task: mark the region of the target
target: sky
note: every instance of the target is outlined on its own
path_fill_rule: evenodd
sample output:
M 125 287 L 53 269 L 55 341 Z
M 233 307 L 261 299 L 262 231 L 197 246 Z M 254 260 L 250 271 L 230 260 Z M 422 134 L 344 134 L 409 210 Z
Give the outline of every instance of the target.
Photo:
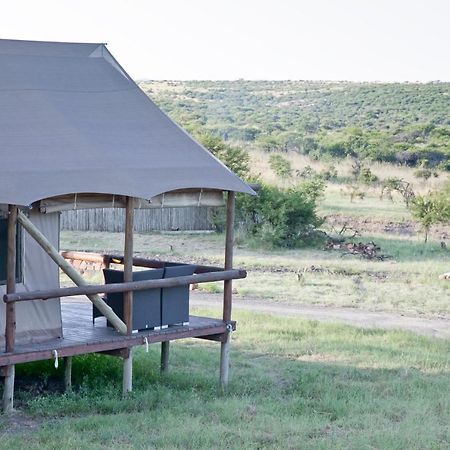
M 206 80 L 263 79 L 381 81 L 450 81 L 450 0 L 269 0 L 4 0 L 0 0 L 0 38 L 15 39 L 108 43 L 109 49 L 134 79 Z

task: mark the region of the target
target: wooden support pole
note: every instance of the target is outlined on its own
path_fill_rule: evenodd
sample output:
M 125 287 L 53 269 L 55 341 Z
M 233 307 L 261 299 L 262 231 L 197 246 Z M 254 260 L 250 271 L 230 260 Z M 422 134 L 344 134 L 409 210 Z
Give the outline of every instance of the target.
M 123 357 L 123 395 L 125 395 L 130 392 L 132 391 L 132 353 L 133 349 L 129 347 L 127 357 Z
M 131 197 L 127 197 L 126 200 L 125 223 L 125 237 L 124 260 L 124 282 L 133 282 L 133 240 L 134 218 L 134 199 Z M 124 318 L 127 328 L 127 334 L 132 334 L 132 323 L 133 319 L 132 315 L 133 299 L 133 291 L 127 291 L 123 293 L 124 301 Z
M 126 197 L 125 224 L 125 237 L 124 260 L 124 282 L 133 282 L 133 241 L 134 219 L 134 198 L 130 197 Z M 127 328 L 127 334 L 131 336 L 133 328 L 133 291 L 125 291 L 123 295 L 124 300 L 124 318 Z M 130 348 L 128 356 L 123 361 L 123 393 L 124 395 L 132 391 L 132 352 Z
M 16 253 L 17 251 L 16 246 L 17 238 L 16 234 L 17 224 L 17 207 L 10 204 L 9 209 L 7 228 L 7 289 L 7 293 L 10 294 L 15 293 L 16 289 Z M 5 345 L 5 352 L 12 352 L 15 344 L 16 318 L 15 309 L 15 305 L 6 305 L 6 312 Z
M 17 218 L 18 210 L 16 205 L 9 205 L 9 211 L 7 225 L 7 263 L 6 267 L 7 271 L 7 283 L 6 290 L 8 294 L 16 292 L 16 280 L 17 228 Z M 13 411 L 14 397 L 15 365 L 10 365 L 5 368 L 3 399 L 3 413 L 8 414 Z M 16 322 L 16 313 L 14 304 L 6 304 L 5 347 L 6 353 L 13 352 L 15 344 Z
M 170 341 L 165 341 L 161 342 L 161 364 L 160 368 L 161 370 L 161 374 L 167 374 L 169 369 L 169 357 Z
M 231 333 L 227 329 L 227 337 L 225 341 L 221 342 L 220 365 L 220 389 L 222 393 L 226 392 L 228 386 L 229 378 L 229 357 L 230 353 Z
M 66 392 L 67 392 L 71 391 L 72 387 L 72 365 L 73 359 L 72 361 L 72 356 L 69 356 L 64 358 L 64 387 Z
M 226 225 L 225 258 L 225 270 L 231 270 L 233 266 L 234 225 L 235 193 L 229 190 L 227 198 Z M 220 387 L 222 391 L 225 391 L 228 385 L 229 377 L 229 356 L 231 331 L 228 331 L 228 326 L 227 328 L 228 335 L 226 340 L 221 343 L 220 370 Z M 223 320 L 227 323 L 231 321 L 232 303 L 232 279 L 224 281 L 223 310 Z
M 68 275 L 77 286 L 86 286 L 87 284 L 80 274 L 64 259 L 48 240 L 32 222 L 21 212 L 19 212 L 17 217 L 18 221 L 22 226 L 35 240 L 62 270 L 62 271 Z M 126 334 L 127 328 L 125 324 L 103 300 L 97 293 L 92 295 L 88 295 L 88 297 L 108 320 L 113 325 L 116 330 L 122 334 Z

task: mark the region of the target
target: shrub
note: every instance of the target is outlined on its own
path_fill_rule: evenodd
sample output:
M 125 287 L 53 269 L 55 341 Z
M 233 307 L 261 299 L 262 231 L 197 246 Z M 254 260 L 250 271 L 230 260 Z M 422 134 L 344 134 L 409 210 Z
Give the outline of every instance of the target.
M 209 134 L 202 134 L 196 136 L 199 142 L 221 161 L 231 170 L 237 175 L 244 178 L 248 176 L 249 172 L 249 157 L 247 152 L 241 148 L 229 145 L 222 141 L 219 137 Z
M 317 227 L 321 225 L 324 220 L 317 215 L 316 206 L 318 198 L 322 195 L 324 188 L 323 182 L 319 180 L 312 180 L 291 188 L 283 189 L 277 187 L 261 184 L 257 197 L 238 196 L 236 214 L 238 225 L 245 231 L 246 235 L 260 242 L 273 247 L 298 247 L 313 242 L 318 236 Z
M 350 202 L 353 203 L 355 199 L 358 199 L 363 200 L 367 194 L 359 188 L 361 187 L 357 185 L 350 185 L 352 184 L 348 185 L 347 184 L 348 194 L 350 198 Z
M 433 176 L 434 177 L 438 177 L 439 175 L 437 172 L 427 168 L 422 168 L 415 171 L 414 172 L 414 176 L 417 178 L 422 178 L 426 180 L 427 180 Z
M 287 159 L 282 156 L 278 154 L 274 154 L 270 156 L 269 161 L 270 166 L 277 176 L 283 179 L 290 178 L 292 174 L 292 170 L 291 163 Z
M 436 167 L 440 170 L 446 171 L 450 171 L 450 159 L 448 159 L 442 162 Z
M 326 181 L 337 180 L 338 176 L 338 173 L 336 168 L 334 165 L 330 165 L 327 169 L 323 169 L 320 173 L 319 176 Z
M 312 179 L 318 176 L 317 172 L 310 166 L 308 165 L 301 170 L 296 170 L 296 173 L 299 178 L 310 179 Z
M 380 195 L 380 199 L 383 199 L 385 196 L 392 201 L 393 200 L 392 193 L 395 191 L 401 194 L 406 205 L 408 207 L 413 199 L 415 198 L 415 194 L 410 185 L 410 183 L 400 178 L 391 177 L 384 180 L 382 185 L 382 189 Z
M 374 174 L 372 172 L 370 168 L 366 167 L 365 167 L 360 170 L 357 180 L 361 183 L 368 185 L 376 183 L 378 181 L 378 177 Z
M 432 226 L 439 223 L 446 223 L 450 222 L 450 198 L 447 192 L 443 191 L 441 192 L 433 192 L 423 196 L 417 195 L 413 200 L 410 207 L 413 218 L 417 220 L 421 225 L 424 232 L 424 241 L 427 242 L 429 232 Z

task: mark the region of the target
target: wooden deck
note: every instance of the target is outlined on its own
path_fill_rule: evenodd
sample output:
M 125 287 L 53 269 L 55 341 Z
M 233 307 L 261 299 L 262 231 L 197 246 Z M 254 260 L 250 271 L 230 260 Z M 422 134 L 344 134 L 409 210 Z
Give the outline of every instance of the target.
M 111 328 L 107 327 L 105 317 L 97 318 L 94 326 L 92 322 L 92 304 L 88 302 L 81 302 L 66 300 L 61 302 L 63 327 L 63 338 L 47 340 L 42 342 L 24 345 L 16 345 L 12 353 L 0 353 L 0 366 L 54 358 L 54 350 L 58 352 L 58 357 L 71 356 L 81 354 L 112 351 L 140 345 L 166 341 L 192 337 L 197 337 L 221 341 L 226 332 L 226 324 L 223 320 L 194 316 L 190 316 L 189 325 L 178 325 L 159 330 L 147 330 L 134 333 L 130 336 L 124 336 L 119 334 Z

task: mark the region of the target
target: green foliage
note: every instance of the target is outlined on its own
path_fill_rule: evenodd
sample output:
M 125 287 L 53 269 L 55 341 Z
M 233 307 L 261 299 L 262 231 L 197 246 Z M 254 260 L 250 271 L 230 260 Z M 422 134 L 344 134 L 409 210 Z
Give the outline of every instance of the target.
M 358 180 L 359 182 L 364 184 L 369 185 L 376 183 L 378 181 L 378 177 L 374 174 L 372 172 L 370 168 L 366 167 L 362 168 L 358 176 Z
M 392 193 L 397 191 L 402 196 L 407 208 L 410 204 L 413 199 L 414 199 L 415 195 L 410 185 L 410 183 L 400 178 L 392 177 L 384 180 L 383 183 L 380 198 L 381 200 L 385 197 L 392 201 L 393 200 Z
M 175 120 L 192 132 L 198 130 L 220 136 L 225 140 L 253 143 L 257 148 L 268 151 L 280 151 L 293 150 L 320 159 L 350 156 L 369 160 L 393 162 L 418 168 L 422 159 L 427 159 L 430 167 L 450 171 L 450 83 L 431 83 L 425 84 L 401 83 L 376 84 L 366 83 L 287 81 L 237 81 L 142 82 L 141 87 Z
M 450 196 L 445 192 L 433 192 L 426 195 L 417 195 L 411 203 L 410 207 L 412 215 L 421 225 L 424 232 L 424 239 L 426 243 L 431 226 L 440 223 L 450 223 Z
M 433 177 L 437 177 L 440 175 L 435 171 L 434 171 L 428 168 L 421 168 L 414 171 L 414 176 L 417 178 L 422 178 L 426 180 L 427 180 L 433 176 Z
M 311 166 L 307 165 L 301 170 L 297 170 L 296 173 L 299 178 L 310 179 L 312 179 L 318 177 L 318 175 L 317 173 Z
M 215 156 L 219 159 L 231 170 L 237 175 L 243 178 L 247 177 L 249 173 L 249 157 L 246 151 L 242 149 L 225 143 L 219 137 L 208 134 L 202 134 L 197 136 L 197 138 L 202 145 L 206 148 Z
M 350 202 L 353 203 L 355 199 L 358 199 L 362 200 L 365 198 L 366 194 L 360 187 L 361 186 L 354 184 L 356 185 L 349 185 L 347 186 L 348 192 L 350 198 Z
M 292 176 L 292 170 L 291 163 L 285 158 L 279 154 L 274 154 L 270 156 L 269 161 L 270 166 L 277 176 L 283 179 L 288 178 Z
M 297 247 L 312 243 L 317 236 L 317 227 L 321 225 L 323 221 L 317 214 L 316 207 L 316 202 L 323 192 L 325 186 L 321 180 L 311 180 L 291 188 L 283 189 L 272 186 L 261 184 L 257 197 L 238 196 L 236 214 L 239 225 L 252 238 L 267 245 L 275 247 Z
M 338 176 L 338 172 L 335 166 L 333 165 L 331 165 L 327 168 L 322 170 L 319 175 L 320 175 L 321 178 L 326 181 L 330 181 L 337 180 Z

